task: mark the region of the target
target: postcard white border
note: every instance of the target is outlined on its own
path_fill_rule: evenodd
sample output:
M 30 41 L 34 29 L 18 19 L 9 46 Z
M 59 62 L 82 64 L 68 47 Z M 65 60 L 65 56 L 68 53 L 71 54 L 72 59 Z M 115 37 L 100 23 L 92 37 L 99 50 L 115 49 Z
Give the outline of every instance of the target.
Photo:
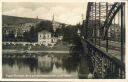
M 126 31 L 125 34 L 126 32 L 125 36 L 126 36 L 128 36 L 128 1 L 126 0 L 1 0 L 0 3 L 0 20 L 1 18 L 0 24 L 1 28 L 0 29 L 0 34 L 1 32 L 0 37 L 0 53 L 1 51 L 0 57 L 0 61 L 1 59 L 0 64 L 0 77 L 1 81 L 35 81 L 33 82 L 39 81 L 54 82 L 60 82 L 60 81 L 64 82 L 62 81 L 67 82 L 86 82 L 84 81 L 89 82 L 112 82 L 110 81 L 115 82 L 128 82 L 128 72 L 127 74 L 128 70 L 128 60 L 127 62 L 128 56 L 127 57 L 128 52 L 128 48 L 127 50 L 128 42 L 128 38 L 126 37 L 125 50 L 125 55 L 126 53 L 125 58 L 126 65 L 125 63 L 126 67 L 125 66 L 126 70 L 126 79 L 3 79 L 2 76 L 2 2 L 50 2 L 48 3 L 57 2 L 61 3 L 65 2 L 69 3 L 76 2 L 81 2 L 79 3 L 88 2 L 124 2 L 126 3 L 125 7 L 126 6 L 125 8 L 126 12 L 125 10 L 126 15 L 125 13 L 126 17 L 125 21 L 126 23 L 125 22 L 126 26 L 126 30 L 125 28 Z

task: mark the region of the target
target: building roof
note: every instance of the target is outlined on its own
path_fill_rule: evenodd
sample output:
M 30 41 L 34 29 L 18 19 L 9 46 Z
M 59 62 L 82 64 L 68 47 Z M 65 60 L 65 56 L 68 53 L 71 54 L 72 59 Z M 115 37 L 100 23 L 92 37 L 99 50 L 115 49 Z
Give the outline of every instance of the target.
M 37 33 L 46 34 L 50 34 L 52 33 L 46 30 L 43 30 Z

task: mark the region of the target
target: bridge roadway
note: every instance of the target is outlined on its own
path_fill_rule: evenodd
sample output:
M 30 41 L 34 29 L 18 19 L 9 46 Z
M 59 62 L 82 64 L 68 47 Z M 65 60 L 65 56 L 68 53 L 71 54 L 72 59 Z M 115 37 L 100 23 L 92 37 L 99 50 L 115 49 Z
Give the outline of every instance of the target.
M 108 44 L 109 47 L 108 48 L 109 52 L 108 50 L 108 54 L 110 54 L 114 57 L 120 60 L 120 55 L 121 45 L 120 47 L 121 43 L 119 42 L 113 41 L 109 41 Z M 105 49 L 106 45 L 106 41 L 101 41 L 100 44 L 100 48 L 98 44 L 95 46 L 101 49 L 102 51 L 106 52 L 106 47 Z M 84 41 L 81 42 L 85 45 L 86 45 Z M 84 45 L 83 47 L 85 47 Z

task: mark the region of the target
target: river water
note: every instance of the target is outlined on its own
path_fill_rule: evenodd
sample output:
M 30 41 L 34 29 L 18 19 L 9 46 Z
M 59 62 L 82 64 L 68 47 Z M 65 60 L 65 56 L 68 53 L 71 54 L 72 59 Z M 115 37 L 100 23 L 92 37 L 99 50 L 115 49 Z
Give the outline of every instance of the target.
M 55 53 L 57 54 L 49 53 L 42 53 L 38 54 L 18 53 L 13 54 L 9 53 L 11 54 L 3 54 L 2 63 L 2 70 L 3 78 L 16 78 L 25 79 L 30 78 L 37 79 L 35 78 L 46 79 L 87 79 L 88 77 L 89 72 L 88 70 L 87 63 L 84 56 L 79 56 L 78 54 L 72 55 L 68 53 Z

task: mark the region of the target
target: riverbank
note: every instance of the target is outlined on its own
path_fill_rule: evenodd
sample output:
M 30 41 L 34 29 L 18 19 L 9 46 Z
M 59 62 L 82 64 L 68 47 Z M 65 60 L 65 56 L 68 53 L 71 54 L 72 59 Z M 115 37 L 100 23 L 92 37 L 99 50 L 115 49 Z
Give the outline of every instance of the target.
M 2 50 L 2 53 L 71 53 L 68 51 L 36 51 L 24 50 L 26 51 L 20 50 L 22 51 L 16 50 Z
M 3 44 L 2 43 L 2 48 L 4 52 L 9 52 L 9 50 L 13 52 L 18 52 L 16 51 L 21 52 L 23 51 L 24 52 L 28 51 L 26 52 L 32 52 L 30 51 L 35 52 L 44 52 L 55 51 L 53 52 L 60 51 L 69 51 L 72 46 L 72 45 L 66 42 L 60 42 L 56 44 L 52 47 L 48 47 L 43 45 L 33 45 L 29 44 L 25 45 L 19 44 L 13 45 L 15 44 L 5 44 L 7 45 Z

